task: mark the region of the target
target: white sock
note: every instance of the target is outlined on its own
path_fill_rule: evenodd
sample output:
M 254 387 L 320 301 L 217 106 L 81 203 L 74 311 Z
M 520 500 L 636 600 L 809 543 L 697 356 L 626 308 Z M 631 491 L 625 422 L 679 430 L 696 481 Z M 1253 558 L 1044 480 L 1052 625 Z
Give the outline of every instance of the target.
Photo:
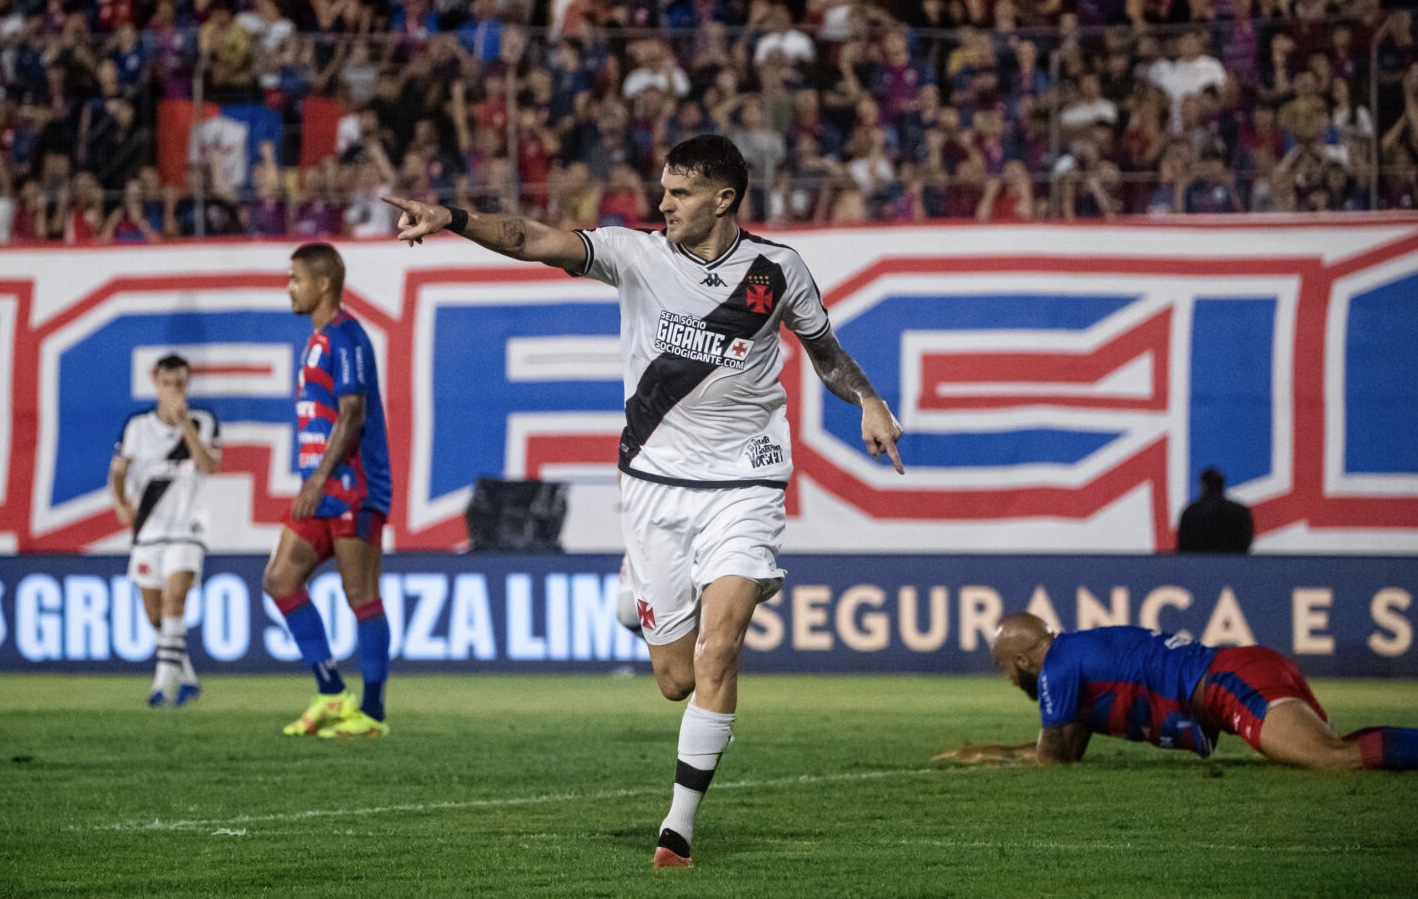
M 153 692 L 161 692 L 166 695 L 175 693 L 175 687 L 182 673 L 182 662 L 186 655 L 185 648 L 186 629 L 182 618 L 165 616 L 161 619 L 157 642 L 156 656 L 157 660 L 153 688 Z
M 698 707 L 691 698 L 685 709 L 679 734 L 678 755 L 672 806 L 660 829 L 669 829 L 682 836 L 687 844 L 692 840 L 695 814 L 717 766 L 720 756 L 730 740 L 735 714 L 711 712 Z

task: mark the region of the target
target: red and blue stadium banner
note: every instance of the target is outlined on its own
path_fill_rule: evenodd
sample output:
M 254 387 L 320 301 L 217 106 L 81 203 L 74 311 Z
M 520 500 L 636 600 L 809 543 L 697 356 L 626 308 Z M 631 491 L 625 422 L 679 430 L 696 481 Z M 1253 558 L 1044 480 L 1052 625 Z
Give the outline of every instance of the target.
M 902 418 L 905 478 L 861 451 L 858 412 L 826 393 L 792 340 L 783 379 L 790 395 L 797 472 L 789 489 L 788 550 L 799 553 L 1149 553 L 1172 548 L 1172 529 L 1204 466 L 1225 470 L 1233 495 L 1254 507 L 1260 553 L 1418 555 L 1418 219 L 1184 220 L 1089 226 L 966 226 L 807 231 L 772 235 L 802 252 L 819 285 L 841 339 Z M 105 484 L 111 450 L 127 414 L 153 401 L 148 369 L 157 355 L 176 349 L 194 361 L 193 402 L 216 411 L 226 440 L 224 471 L 211 485 L 218 508 L 215 551 L 265 553 L 297 488 L 293 402 L 296 359 L 310 325 L 290 312 L 284 284 L 292 243 L 233 241 L 148 247 L 0 251 L 0 553 L 123 553 L 127 541 L 110 510 Z M 450 236 L 411 249 L 394 241 L 340 243 L 348 265 L 347 305 L 367 326 L 379 357 L 392 441 L 396 496 L 387 538 L 397 551 L 448 551 L 465 542 L 464 512 L 477 477 L 557 479 L 571 484 L 563 546 L 576 554 L 620 552 L 614 464 L 623 408 L 616 299 L 608 287 L 533 264 L 514 263 Z
M 1062 631 L 1123 623 L 1184 633 L 1211 646 L 1265 644 L 1295 659 L 1310 676 L 1417 677 L 1418 560 L 1413 557 L 1357 557 L 1129 555 L 830 555 L 786 555 L 783 592 L 756 611 L 742 666 L 750 673 L 984 673 L 992 671 L 988 648 L 997 621 L 1008 612 L 1031 610 Z M 391 631 L 394 672 L 552 673 L 649 672 L 646 645 L 615 621 L 620 556 L 603 554 L 519 555 L 400 553 L 386 557 L 380 588 Z M 50 555 L 0 558 L 0 671 L 143 672 L 151 670 L 155 638 L 121 557 Z M 199 673 L 302 672 L 298 653 L 272 600 L 261 593 L 262 556 L 210 556 L 200 585 L 187 597 L 188 647 Z M 325 620 L 334 656 L 353 672 L 357 628 L 341 592 L 339 575 L 329 565 L 310 582 L 311 598 Z

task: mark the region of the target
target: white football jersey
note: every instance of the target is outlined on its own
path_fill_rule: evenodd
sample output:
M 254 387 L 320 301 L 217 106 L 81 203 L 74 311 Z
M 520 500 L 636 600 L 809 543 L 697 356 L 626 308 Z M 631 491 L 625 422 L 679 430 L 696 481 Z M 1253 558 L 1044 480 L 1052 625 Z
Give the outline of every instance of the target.
M 131 415 L 124 427 L 114 454 L 130 460 L 126 483 L 127 495 L 135 506 L 134 545 L 191 541 L 205 548 L 208 525 L 208 513 L 203 490 L 205 475 L 197 471 L 180 428 L 163 422 L 155 408 Z M 220 432 L 218 422 L 213 413 L 192 407 L 189 411 L 203 443 L 215 452 L 220 452 Z
M 786 486 L 792 469 L 786 395 L 778 379 L 783 362 L 779 323 L 803 338 L 816 339 L 830 332 L 830 323 L 819 292 L 800 256 L 791 248 L 739 231 L 736 240 L 717 259 L 705 261 L 666 239 L 663 233 L 607 227 L 579 232 L 588 252 L 585 269 L 571 274 L 593 278 L 618 288 L 621 308 L 621 343 L 627 424 L 621 438 L 619 468 L 627 474 L 656 482 L 691 487 Z

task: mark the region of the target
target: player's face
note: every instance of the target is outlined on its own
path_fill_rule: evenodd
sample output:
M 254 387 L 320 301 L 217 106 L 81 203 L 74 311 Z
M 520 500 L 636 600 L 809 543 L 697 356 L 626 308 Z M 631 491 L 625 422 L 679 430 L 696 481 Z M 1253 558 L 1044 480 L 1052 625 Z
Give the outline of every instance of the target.
M 321 281 L 314 277 L 307 263 L 300 260 L 292 260 L 288 275 L 288 293 L 290 297 L 293 312 L 299 315 L 311 315 L 319 305 L 321 296 Z
M 1038 675 L 1023 669 L 1018 663 L 1017 657 L 1002 657 L 995 655 L 994 660 L 995 667 L 1034 700 L 1038 700 Z
M 1021 670 L 1017 670 L 1014 681 L 1018 687 L 1022 690 L 1033 700 L 1037 701 L 1039 697 L 1038 684 L 1038 678 L 1037 674 Z
M 155 369 L 153 376 L 157 396 L 160 402 L 185 399 L 190 381 L 190 374 L 188 368 L 174 368 L 172 369 Z
M 707 241 L 715 226 L 717 219 L 716 213 L 724 203 L 724 195 L 732 196 L 732 191 L 707 181 L 699 173 L 688 174 L 670 169 L 667 165 L 660 180 L 665 192 L 659 207 L 666 219 L 666 237 L 670 242 L 693 247 Z

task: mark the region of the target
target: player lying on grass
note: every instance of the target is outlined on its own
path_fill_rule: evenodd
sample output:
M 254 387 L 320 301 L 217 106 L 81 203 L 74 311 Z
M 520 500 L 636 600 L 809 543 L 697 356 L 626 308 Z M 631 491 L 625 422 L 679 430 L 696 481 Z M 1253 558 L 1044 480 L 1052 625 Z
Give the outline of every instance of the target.
M 1043 764 L 1079 762 L 1093 732 L 1166 747 L 1188 749 L 1209 758 L 1220 733 L 1237 734 L 1265 757 L 1296 766 L 1313 768 L 1410 770 L 1418 768 L 1418 728 L 1368 727 L 1341 737 L 1333 729 L 1298 666 L 1277 652 L 1260 646 L 1213 648 L 1193 643 L 1187 638 L 1136 627 L 1119 626 L 1055 635 L 1040 617 L 1020 612 L 1002 619 L 991 647 L 995 665 L 1040 706 L 1043 726 L 1033 750 L 1018 746 L 966 746 L 938 757 L 965 762 L 1024 760 Z

